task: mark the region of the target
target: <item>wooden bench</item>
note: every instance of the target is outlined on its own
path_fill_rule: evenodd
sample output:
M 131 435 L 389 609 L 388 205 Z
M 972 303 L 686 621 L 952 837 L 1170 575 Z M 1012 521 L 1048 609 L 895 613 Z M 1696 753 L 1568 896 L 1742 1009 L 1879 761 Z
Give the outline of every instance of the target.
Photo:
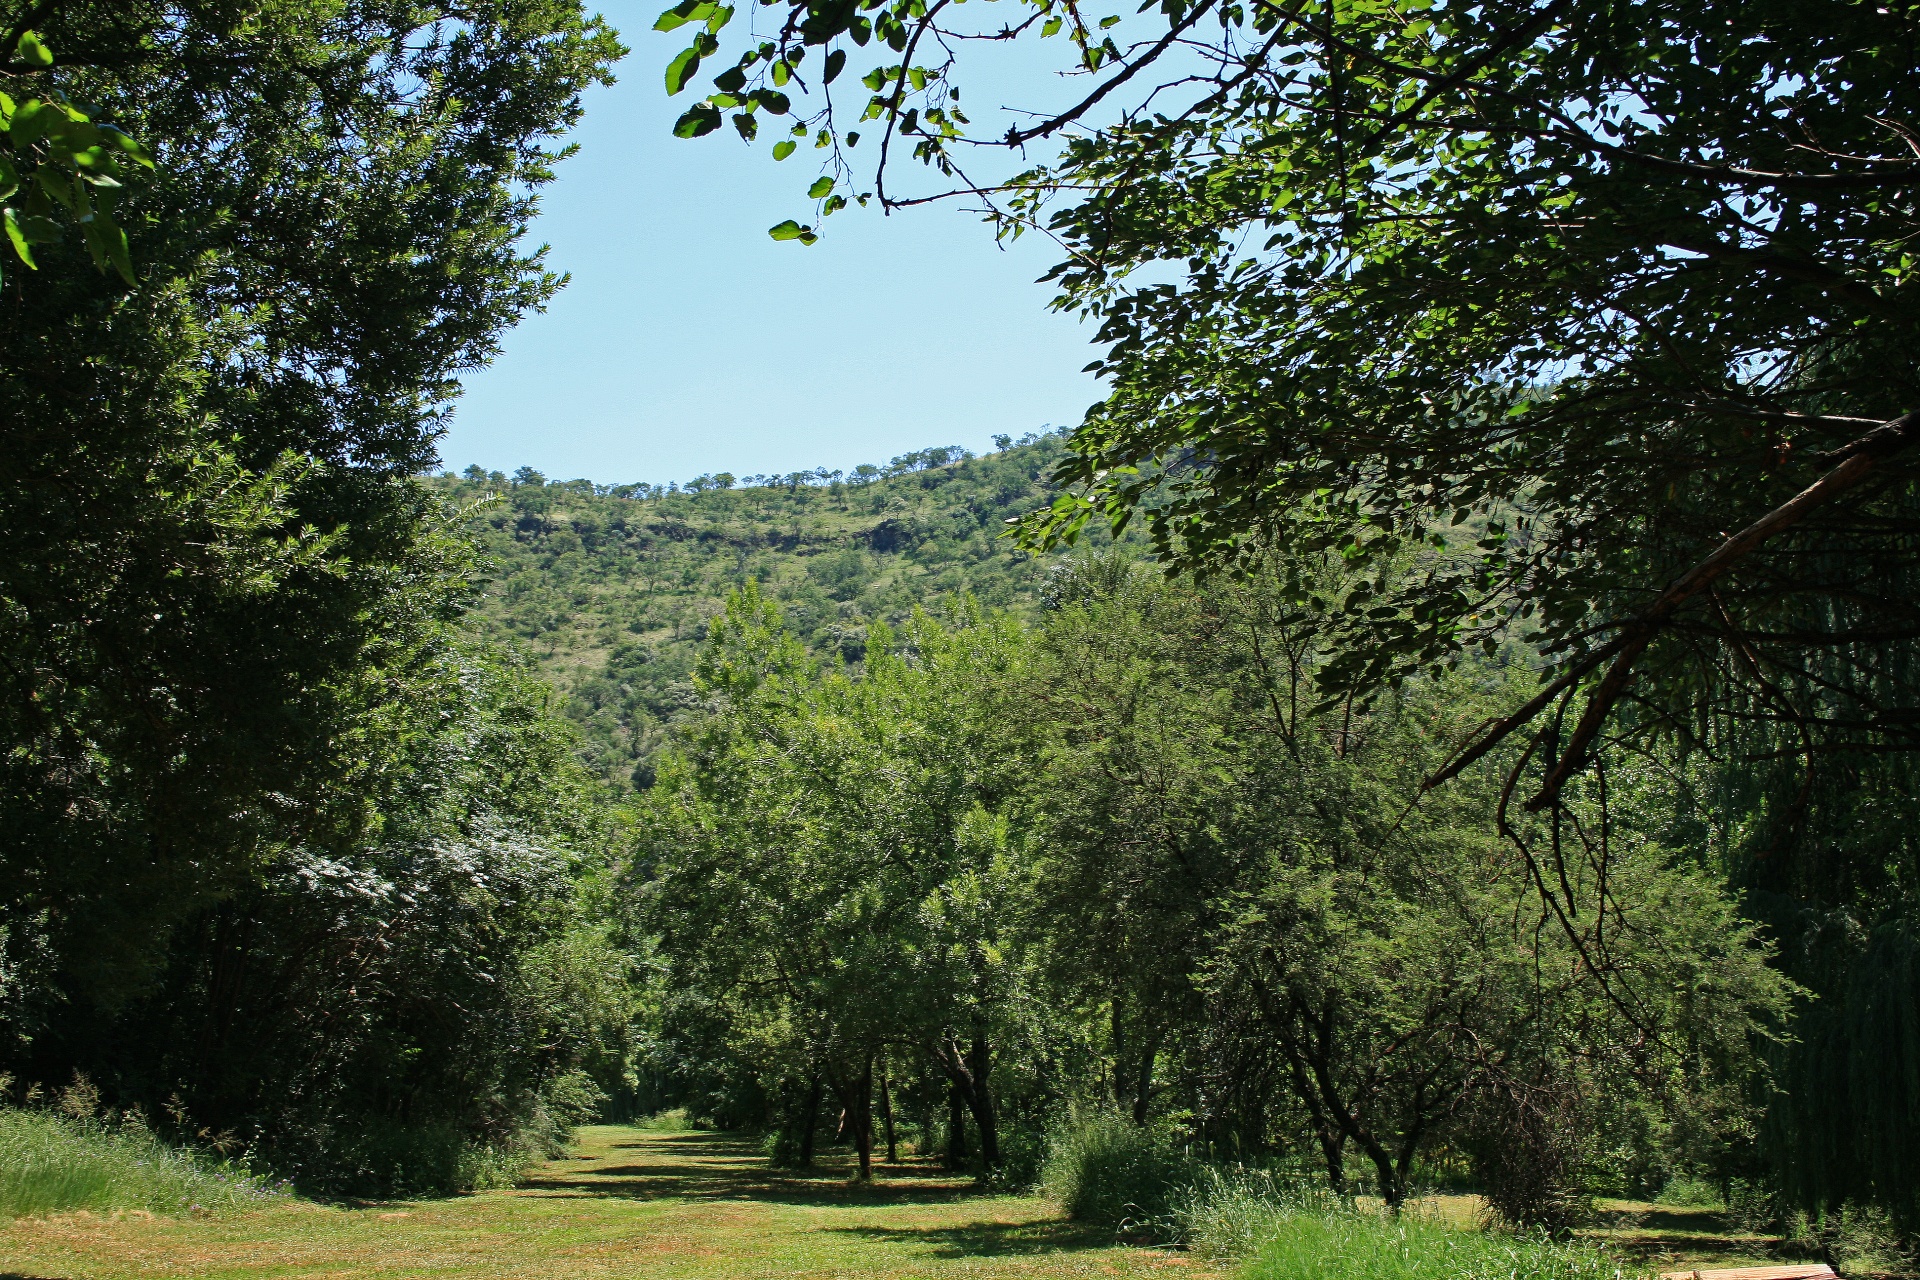
M 1835 1272 L 1826 1264 L 1791 1265 L 1684 1271 L 1662 1273 L 1661 1280 L 1837 1280 Z

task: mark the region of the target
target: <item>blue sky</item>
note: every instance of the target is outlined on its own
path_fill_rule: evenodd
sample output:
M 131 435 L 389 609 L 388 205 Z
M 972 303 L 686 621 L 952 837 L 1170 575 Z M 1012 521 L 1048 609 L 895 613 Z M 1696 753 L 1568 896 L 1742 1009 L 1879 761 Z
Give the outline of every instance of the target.
M 620 83 L 589 93 L 576 156 L 562 164 L 532 234 L 551 245 L 551 265 L 573 277 L 545 312 L 525 317 L 492 367 L 470 377 L 440 454 L 451 469 L 535 467 L 553 478 L 663 482 L 721 470 L 742 474 L 853 466 L 937 443 L 990 449 L 989 437 L 1075 423 L 1099 389 L 1080 369 L 1095 356 L 1091 327 L 1045 309 L 1051 291 L 1032 282 L 1054 262 L 1051 244 L 1031 236 L 1003 251 L 977 217 L 939 206 L 887 217 L 854 206 L 828 220 L 824 239 L 811 247 L 770 241 L 765 229 L 787 217 L 810 220 L 804 189 L 815 173 L 807 147 L 778 165 L 725 130 L 700 140 L 675 140 L 669 126 L 695 92 L 667 99 L 661 71 L 683 40 L 649 31 L 655 9 L 616 3 L 607 12 L 634 51 L 619 68 Z M 972 108 L 987 95 L 967 84 Z

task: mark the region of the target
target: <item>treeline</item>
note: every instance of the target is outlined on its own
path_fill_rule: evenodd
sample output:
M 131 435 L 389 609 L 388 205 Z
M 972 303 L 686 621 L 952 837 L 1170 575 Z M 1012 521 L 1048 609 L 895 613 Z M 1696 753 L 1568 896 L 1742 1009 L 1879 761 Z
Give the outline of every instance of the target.
M 714 623 L 696 675 L 709 710 L 687 726 L 645 800 L 633 897 L 669 968 L 660 1032 L 671 1095 L 724 1125 L 773 1129 L 775 1158 L 805 1163 L 823 1117 L 834 1117 L 866 1170 L 909 1120 L 922 1145 L 1017 1182 L 1031 1177 L 1047 1134 L 1073 1115 L 1114 1109 L 1142 1126 L 1173 1126 L 1214 1159 L 1306 1165 L 1339 1192 L 1375 1192 L 1394 1204 L 1434 1180 L 1471 1180 L 1515 1223 L 1560 1223 L 1583 1194 L 1647 1195 L 1679 1175 L 1764 1194 L 1779 1184 L 1757 1135 L 1767 1113 L 1763 1046 L 1788 1032 L 1790 990 L 1702 842 L 1681 759 L 1621 760 L 1578 789 L 1556 816 L 1502 810 L 1507 762 L 1492 757 L 1431 792 L 1421 787 L 1473 725 L 1509 710 L 1533 685 L 1526 663 L 1507 652 L 1363 698 L 1320 699 L 1313 678 L 1329 657 L 1330 600 L 1352 585 L 1336 567 L 1295 568 L 1199 587 L 1112 554 L 1079 558 L 1052 574 L 1037 625 L 969 603 L 872 630 L 857 668 L 810 655 L 772 600 L 749 584 Z

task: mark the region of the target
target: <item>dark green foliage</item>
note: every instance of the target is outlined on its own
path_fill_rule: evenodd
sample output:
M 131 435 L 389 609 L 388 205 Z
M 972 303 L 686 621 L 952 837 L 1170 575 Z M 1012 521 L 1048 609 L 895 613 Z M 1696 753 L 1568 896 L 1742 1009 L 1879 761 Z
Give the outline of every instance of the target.
M 546 1083 L 591 1055 L 567 961 L 546 956 L 577 926 L 580 858 L 601 855 L 588 796 L 533 694 L 452 636 L 475 562 L 421 473 L 460 375 L 491 357 L 502 329 L 560 284 L 519 241 L 587 85 L 604 79 L 619 44 L 571 0 L 510 0 L 479 6 L 279 3 L 80 2 L 34 8 L 52 64 L 3 75 L 61 92 L 148 143 L 162 163 L 117 198 L 137 283 L 93 269 L 94 234 L 34 247 L 38 272 L 10 272 L 0 312 L 0 538 L 0 1058 L 21 1077 L 55 1082 L 84 1067 L 119 1104 L 142 1102 L 153 1116 L 176 1090 L 198 1123 L 249 1130 L 303 1173 L 370 1185 L 402 1180 L 392 1159 L 343 1155 L 371 1125 L 410 1127 L 426 1150 L 495 1145 L 538 1121 Z
M 254 880 L 186 919 L 173 931 L 160 978 L 113 1013 L 61 1017 L 58 989 L 26 993 L 17 1014 L 41 1032 L 12 1056 L 17 1075 L 57 1080 L 79 1063 L 117 1100 L 182 1105 L 195 1124 L 242 1134 L 271 1166 L 311 1186 L 373 1194 L 470 1184 L 574 1122 L 581 1089 L 566 1073 L 621 1044 L 630 1024 L 629 963 L 588 917 L 582 888 L 611 836 L 573 759 L 573 740 L 540 711 L 541 690 L 519 675 L 451 649 L 404 707 L 407 748 L 369 781 L 379 832 L 363 849 L 330 853 L 294 846 L 265 861 Z

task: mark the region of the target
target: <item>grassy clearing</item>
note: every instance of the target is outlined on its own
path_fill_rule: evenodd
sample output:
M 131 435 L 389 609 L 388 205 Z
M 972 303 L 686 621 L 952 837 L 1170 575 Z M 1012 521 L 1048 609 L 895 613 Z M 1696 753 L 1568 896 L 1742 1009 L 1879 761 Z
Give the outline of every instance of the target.
M 286 1194 L 235 1164 L 210 1161 L 167 1145 L 137 1123 L 110 1126 L 94 1120 L 79 1120 L 48 1112 L 0 1109 L 0 1219 L 78 1210 L 105 1212 L 128 1210 L 161 1214 L 224 1214 L 286 1200 Z
M 866 1280 L 1055 1280 L 1067 1277 L 1188 1277 L 1227 1280 L 1611 1280 L 1650 1263 L 1644 1255 L 1622 1268 L 1589 1251 L 1535 1253 L 1525 1242 L 1445 1228 L 1475 1217 L 1465 1196 L 1421 1205 L 1421 1219 L 1399 1225 L 1358 1215 L 1343 1223 L 1304 1212 L 1246 1267 L 1200 1255 L 1114 1245 L 1113 1227 L 1066 1222 L 1055 1204 L 1042 1198 L 987 1195 L 925 1163 L 882 1166 L 871 1189 L 852 1185 L 844 1158 L 806 1174 L 769 1169 L 757 1143 L 731 1136 L 690 1130 L 596 1127 L 585 1130 L 572 1157 L 546 1162 L 522 1188 L 427 1200 L 324 1205 L 287 1199 L 248 1212 L 173 1218 L 118 1212 L 109 1206 L 0 1223 L 0 1279 L 103 1280 L 163 1275 L 203 1280 L 460 1278 L 464 1280 L 745 1280 L 859 1278 Z M 1702 1263 L 1725 1256 L 1724 1243 L 1697 1255 Z
M 100 1280 L 161 1274 L 210 1280 L 271 1277 L 438 1278 L 689 1280 L 857 1277 L 890 1280 L 1221 1275 L 1184 1255 L 1113 1245 L 1113 1230 L 1064 1222 L 1053 1205 L 1037 1198 L 986 1195 L 926 1164 L 880 1167 L 872 1188 L 851 1185 L 843 1159 L 806 1175 L 769 1169 L 757 1143 L 721 1134 L 596 1127 L 584 1130 L 574 1156 L 544 1164 L 523 1188 L 430 1200 L 342 1205 L 291 1202 L 240 1215 L 180 1220 L 89 1212 L 15 1221 L 0 1228 L 0 1275 Z

